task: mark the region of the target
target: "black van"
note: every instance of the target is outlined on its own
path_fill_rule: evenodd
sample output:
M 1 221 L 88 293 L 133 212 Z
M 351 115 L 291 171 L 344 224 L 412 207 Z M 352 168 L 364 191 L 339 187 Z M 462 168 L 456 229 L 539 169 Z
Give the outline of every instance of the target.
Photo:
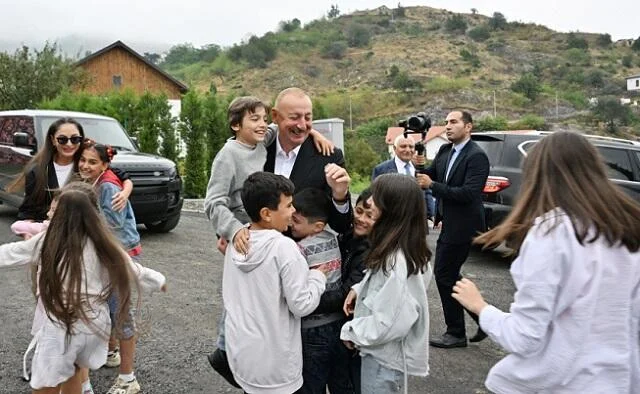
M 174 162 L 158 156 L 139 152 L 136 145 L 121 125 L 114 118 L 86 113 L 63 111 L 39 110 L 19 110 L 15 111 L 0 111 L 0 202 L 19 208 L 23 198 L 23 193 L 17 194 L 8 193 L 5 189 L 21 172 L 42 144 L 50 124 L 62 117 L 70 117 L 82 124 L 86 137 L 91 138 L 101 143 L 112 145 L 119 151 L 114 158 L 112 166 L 128 172 L 134 185 L 130 200 L 138 223 L 144 224 L 151 232 L 167 232 L 176 227 L 179 222 L 183 200 L 181 192 L 182 182 Z
M 517 198 L 521 184 L 522 172 L 521 164 L 528 151 L 538 140 L 553 132 L 541 131 L 511 132 L 506 131 L 483 132 L 472 133 L 471 137 L 487 154 L 490 164 L 490 173 L 484 189 L 483 196 L 485 212 L 485 219 L 488 229 L 496 226 L 508 215 Z M 588 135 L 583 135 L 598 149 L 605 163 L 609 178 L 636 201 L 640 202 L 640 142 L 602 136 Z M 599 186 L 594 184 L 594 188 Z

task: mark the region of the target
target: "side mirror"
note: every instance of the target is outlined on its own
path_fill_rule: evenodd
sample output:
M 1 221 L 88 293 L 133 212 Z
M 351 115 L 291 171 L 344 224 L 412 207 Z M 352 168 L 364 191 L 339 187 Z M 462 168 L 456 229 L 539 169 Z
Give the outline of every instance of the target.
M 15 147 L 36 149 L 36 145 L 29 142 L 29 136 L 27 133 L 23 132 L 15 132 L 13 135 L 13 144 Z

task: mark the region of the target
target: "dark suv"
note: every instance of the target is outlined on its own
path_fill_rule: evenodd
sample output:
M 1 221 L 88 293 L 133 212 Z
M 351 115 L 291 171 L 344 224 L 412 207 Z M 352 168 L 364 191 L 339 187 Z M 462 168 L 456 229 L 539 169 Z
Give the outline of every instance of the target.
M 130 200 L 138 223 L 142 223 L 150 230 L 156 232 L 167 232 L 175 228 L 179 221 L 183 202 L 181 193 L 182 183 L 175 164 L 170 160 L 157 156 L 139 152 L 134 142 L 128 135 L 124 128 L 113 118 L 85 113 L 64 111 L 34 110 L 0 111 L 0 202 L 17 207 L 22 203 L 23 194 L 9 194 L 5 189 L 23 170 L 26 165 L 42 144 L 50 124 L 62 117 L 70 117 L 76 119 L 83 127 L 86 136 L 99 142 L 112 145 L 119 151 L 114 158 L 112 166 L 128 172 L 134 185 Z
M 537 131 L 527 132 L 490 132 L 472 133 L 471 138 L 483 148 L 487 154 L 490 162 L 490 173 L 483 193 L 486 221 L 488 228 L 494 227 L 506 217 L 515 201 L 520 187 L 522 174 L 521 163 L 527 152 L 536 142 L 551 132 Z M 640 202 L 640 143 L 627 140 L 598 136 L 585 135 L 598 149 L 605 162 L 610 179 L 628 193 L 631 197 Z

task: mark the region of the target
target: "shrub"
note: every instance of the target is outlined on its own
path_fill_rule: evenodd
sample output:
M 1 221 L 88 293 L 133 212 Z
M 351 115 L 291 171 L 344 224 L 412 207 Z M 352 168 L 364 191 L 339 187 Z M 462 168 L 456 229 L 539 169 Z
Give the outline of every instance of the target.
M 637 38 L 633 43 L 631 47 L 632 50 L 640 52 L 640 37 Z
M 476 54 L 472 52 L 465 48 L 460 51 L 460 55 L 463 60 L 469 62 L 473 67 L 477 68 L 481 66 L 480 60 Z
M 394 118 L 385 117 L 371 120 L 358 126 L 355 130 L 357 136 L 385 136 L 388 128 L 396 124 Z
M 567 47 L 570 48 L 584 49 L 588 49 L 589 46 L 587 41 L 584 37 L 580 37 L 575 34 L 576 33 L 570 32 L 567 37 Z
M 364 178 L 370 177 L 373 167 L 380 162 L 380 158 L 367 143 L 354 132 L 348 131 L 345 134 L 345 156 L 346 166 L 348 169 L 351 176 L 357 174 Z
M 604 80 L 603 73 L 598 70 L 594 70 L 585 76 L 584 81 L 587 86 L 592 88 L 596 88 L 596 89 L 604 87 Z
M 587 66 L 591 64 L 591 58 L 589 52 L 577 48 L 573 48 L 566 51 L 565 55 L 570 64 L 574 66 Z
M 464 34 L 467 28 L 467 23 L 463 15 L 459 14 L 454 14 L 446 20 L 445 25 L 445 29 L 449 32 L 453 33 Z
M 363 47 L 368 45 L 370 41 L 371 37 L 371 33 L 368 27 L 361 24 L 355 23 L 350 25 L 347 29 L 346 35 L 348 44 L 351 47 Z
M 337 41 L 333 42 L 329 42 L 322 47 L 321 53 L 322 57 L 326 58 L 335 59 L 341 59 L 345 56 L 348 46 L 346 41 Z
M 505 17 L 502 13 L 498 12 L 494 12 L 492 17 L 489 19 L 488 23 L 489 27 L 493 30 L 504 30 L 507 26 L 507 21 Z
M 533 114 L 529 114 L 522 117 L 519 121 L 515 122 L 512 126 L 513 129 L 525 129 L 540 130 L 544 130 L 548 128 L 544 118 Z
M 627 68 L 631 68 L 632 66 L 633 56 L 629 54 L 626 55 L 622 57 L 622 65 Z
M 467 79 L 460 78 L 452 79 L 444 77 L 436 77 L 431 80 L 426 84 L 425 89 L 430 93 L 440 93 L 451 92 L 467 88 L 471 85 L 471 81 Z
M 531 100 L 534 101 L 542 90 L 541 84 L 537 77 L 531 73 L 526 73 L 521 76 L 519 80 L 515 82 L 511 85 L 511 89 L 515 92 L 521 93 Z
M 494 117 L 490 116 L 486 116 L 474 122 L 473 127 L 473 131 L 500 131 L 508 129 L 508 123 L 506 118 L 499 116 Z
M 621 104 L 617 98 L 613 97 L 598 99 L 598 103 L 593 110 L 594 116 L 605 123 L 608 131 L 613 132 L 617 131 L 618 125 L 626 125 L 632 120 L 632 114 L 629 107 Z
M 487 25 L 479 25 L 474 28 L 470 29 L 467 33 L 467 35 L 475 41 L 481 42 L 485 41 L 489 38 L 491 34 L 490 29 Z

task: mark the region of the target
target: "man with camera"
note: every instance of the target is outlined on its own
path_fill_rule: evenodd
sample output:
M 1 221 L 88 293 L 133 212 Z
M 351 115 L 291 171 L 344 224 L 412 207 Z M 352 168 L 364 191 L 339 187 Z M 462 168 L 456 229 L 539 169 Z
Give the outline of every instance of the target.
M 442 146 L 430 166 L 418 178 L 420 184 L 432 189 L 434 196 L 438 199 L 437 216 L 442 218 L 442 229 L 437 242 L 434 270 L 437 285 L 442 304 L 447 329 L 443 336 L 429 340 L 431 346 L 443 348 L 466 347 L 467 343 L 463 307 L 451 296 L 455 282 L 461 278 L 460 271 L 469 254 L 472 238 L 485 229 L 484 210 L 482 199 L 482 192 L 489 173 L 489 161 L 486 154 L 470 137 L 473 126 L 471 115 L 465 111 L 453 111 L 446 116 L 446 135 L 451 143 Z M 487 337 L 479 327 L 477 333 L 469 340 L 476 343 Z M 479 316 L 467 311 L 477 323 Z
M 412 138 L 408 137 L 408 134 L 416 131 L 407 130 L 407 134 L 402 134 L 395 138 L 393 146 L 394 152 L 394 158 L 382 162 L 373 169 L 371 181 L 383 174 L 390 173 L 395 173 L 404 174 L 415 177 L 417 171 L 420 171 L 421 164 L 417 164 L 418 168 L 414 165 L 413 161 L 415 157 L 416 150 L 422 148 L 418 154 L 424 158 L 424 145 L 417 145 Z M 425 191 L 425 202 L 427 210 L 427 216 L 431 219 L 436 214 L 432 211 L 430 201 L 432 197 L 430 188 L 422 187 Z M 423 166 L 424 160 L 420 161 Z

